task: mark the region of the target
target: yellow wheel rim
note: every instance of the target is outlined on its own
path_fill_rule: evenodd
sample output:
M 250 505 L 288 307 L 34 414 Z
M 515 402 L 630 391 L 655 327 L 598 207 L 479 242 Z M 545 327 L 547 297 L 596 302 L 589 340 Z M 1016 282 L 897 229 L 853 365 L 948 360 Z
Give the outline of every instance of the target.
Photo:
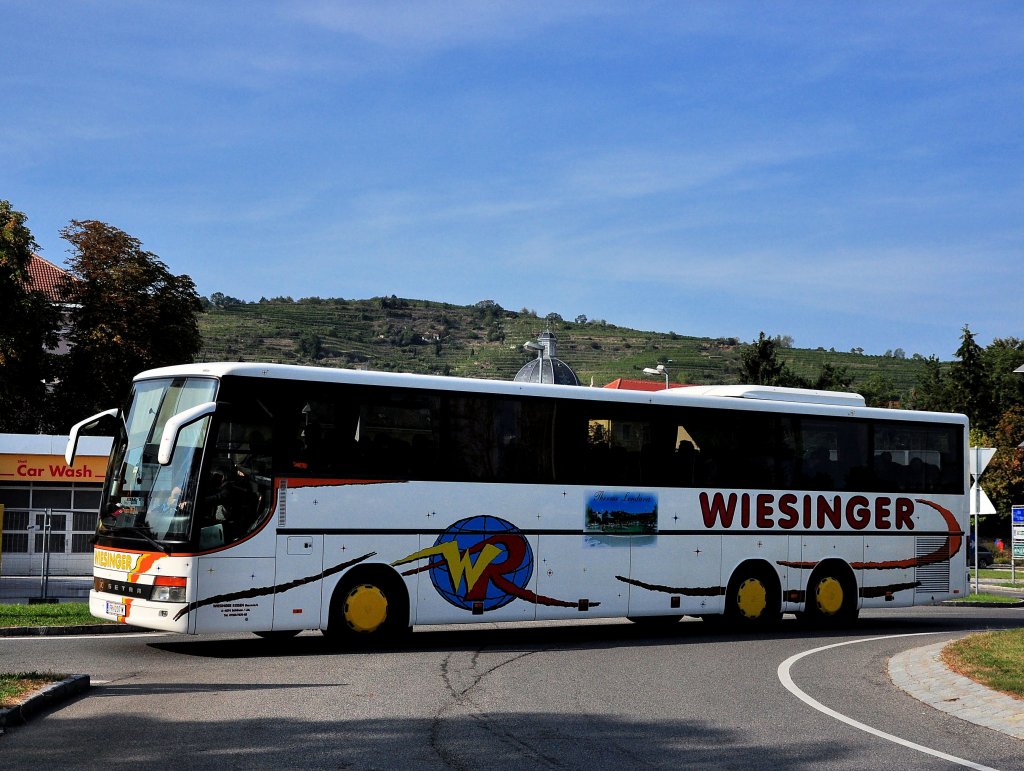
M 761 580 L 754 578 L 748 578 L 739 585 L 737 592 L 737 606 L 741 614 L 746 617 L 752 619 L 760 618 L 764 613 L 767 607 L 767 589 Z
M 373 585 L 365 584 L 354 587 L 346 597 L 344 609 L 344 619 L 348 626 L 357 632 L 366 633 L 375 631 L 386 621 L 388 612 L 388 603 L 387 598 L 380 588 Z
M 829 576 L 821 580 L 817 585 L 815 591 L 815 600 L 817 608 L 825 615 L 836 615 L 843 606 L 844 592 L 842 585 L 836 578 Z

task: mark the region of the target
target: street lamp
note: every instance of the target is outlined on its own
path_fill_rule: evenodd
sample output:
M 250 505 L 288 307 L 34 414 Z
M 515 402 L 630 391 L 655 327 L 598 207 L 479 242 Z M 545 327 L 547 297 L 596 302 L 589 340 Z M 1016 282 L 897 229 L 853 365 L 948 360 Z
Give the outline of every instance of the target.
M 653 368 L 648 367 L 643 369 L 643 373 L 652 376 L 664 376 L 665 382 L 665 389 L 669 389 L 669 374 L 664 364 L 659 364 Z

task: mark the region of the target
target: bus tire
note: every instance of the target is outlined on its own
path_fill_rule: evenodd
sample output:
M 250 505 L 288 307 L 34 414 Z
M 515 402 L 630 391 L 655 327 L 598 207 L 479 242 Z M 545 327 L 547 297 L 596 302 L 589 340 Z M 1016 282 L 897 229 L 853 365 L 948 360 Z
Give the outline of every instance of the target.
M 771 568 L 763 565 L 742 566 L 733 574 L 727 590 L 724 617 L 724 621 L 735 628 L 744 629 L 763 629 L 777 624 L 781 617 L 781 589 L 777 576 Z
M 854 622 L 859 614 L 856 581 L 850 569 L 844 565 L 834 564 L 820 566 L 812 574 L 807 586 L 805 608 L 802 618 L 806 623 L 822 626 L 840 626 Z
M 382 570 L 373 572 L 363 571 L 355 575 L 347 575 L 338 585 L 333 594 L 327 629 L 323 633 L 332 641 L 350 646 L 376 645 L 393 642 L 409 631 L 409 603 L 404 584 L 396 577 Z

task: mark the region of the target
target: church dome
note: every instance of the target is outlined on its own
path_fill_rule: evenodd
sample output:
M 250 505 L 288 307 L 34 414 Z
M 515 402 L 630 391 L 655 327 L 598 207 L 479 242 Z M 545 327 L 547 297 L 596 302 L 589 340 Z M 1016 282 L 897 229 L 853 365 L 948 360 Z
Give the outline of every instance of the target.
M 577 375 L 569 365 L 556 357 L 556 337 L 552 332 L 547 331 L 538 336 L 538 344 L 529 344 L 529 349 L 538 351 L 537 358 L 524 365 L 514 377 L 514 381 L 566 385 L 581 385 Z

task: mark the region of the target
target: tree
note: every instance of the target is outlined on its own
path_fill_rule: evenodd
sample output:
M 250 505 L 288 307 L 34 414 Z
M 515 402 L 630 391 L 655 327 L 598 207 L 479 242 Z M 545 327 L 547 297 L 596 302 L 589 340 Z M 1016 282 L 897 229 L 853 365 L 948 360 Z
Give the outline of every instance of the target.
M 225 308 L 230 306 L 243 304 L 243 301 L 237 298 L 225 294 L 221 292 L 213 292 L 209 298 L 209 302 L 213 307 L 220 308 Z
M 322 338 L 317 334 L 308 330 L 300 333 L 298 344 L 298 348 L 301 355 L 314 361 L 322 357 Z
M 942 370 L 942 365 L 938 358 L 933 355 L 924 360 L 924 372 L 919 378 L 911 396 L 910 405 L 912 409 L 930 411 L 950 411 L 952 407 L 951 387 L 948 379 Z
M 202 307 L 193 281 L 188 275 L 174 276 L 156 254 L 143 250 L 141 241 L 104 222 L 72 220 L 60 235 L 72 245 L 69 272 L 72 276 L 62 287 L 63 297 L 73 305 L 69 315 L 71 351 L 65 356 L 58 396 L 69 411 L 65 419 L 77 419 L 121 402 L 134 375 L 141 370 L 191 361 L 202 346 L 197 317 Z
M 1024 450 L 1018 447 L 1024 439 L 1024 406 L 1018 405 L 1012 407 L 1005 412 L 995 427 L 991 441 L 986 436 L 979 439 L 983 446 L 995 447 L 997 451 L 981 479 L 982 486 L 992 501 L 1001 524 L 1008 524 L 1008 516 L 1012 505 L 1024 502 Z
M 812 388 L 820 390 L 847 391 L 850 389 L 852 382 L 852 377 L 845 366 L 838 366 L 829 362 L 823 362 L 820 369 L 818 377 L 811 385 Z
M 60 319 L 58 310 L 46 296 L 30 287 L 29 265 L 38 246 L 26 224 L 27 216 L 13 209 L 8 201 L 0 199 L 0 431 L 34 433 L 48 428 L 46 381 L 52 377 L 52 355 L 46 350 L 55 346 Z
M 1009 338 L 997 338 L 983 351 L 983 359 L 988 373 L 992 399 L 997 414 L 1001 415 L 1014 406 L 1024 406 L 1024 376 L 1014 371 L 1024 364 L 1024 340 Z
M 890 407 L 900 402 L 901 394 L 892 379 L 880 373 L 873 373 L 858 383 L 857 390 L 865 399 L 867 405 L 874 407 Z
M 999 417 L 994 412 L 988 373 L 982 347 L 976 341 L 974 335 L 966 324 L 963 328 L 961 344 L 955 354 L 959 361 L 953 363 L 950 370 L 951 393 L 954 410 L 967 414 L 973 425 L 987 433 L 993 429 Z
M 777 339 L 767 337 L 762 330 L 758 339 L 743 349 L 740 358 L 741 367 L 740 374 L 741 382 L 749 384 L 774 386 L 780 384 L 785 368 L 784 364 L 777 359 Z

